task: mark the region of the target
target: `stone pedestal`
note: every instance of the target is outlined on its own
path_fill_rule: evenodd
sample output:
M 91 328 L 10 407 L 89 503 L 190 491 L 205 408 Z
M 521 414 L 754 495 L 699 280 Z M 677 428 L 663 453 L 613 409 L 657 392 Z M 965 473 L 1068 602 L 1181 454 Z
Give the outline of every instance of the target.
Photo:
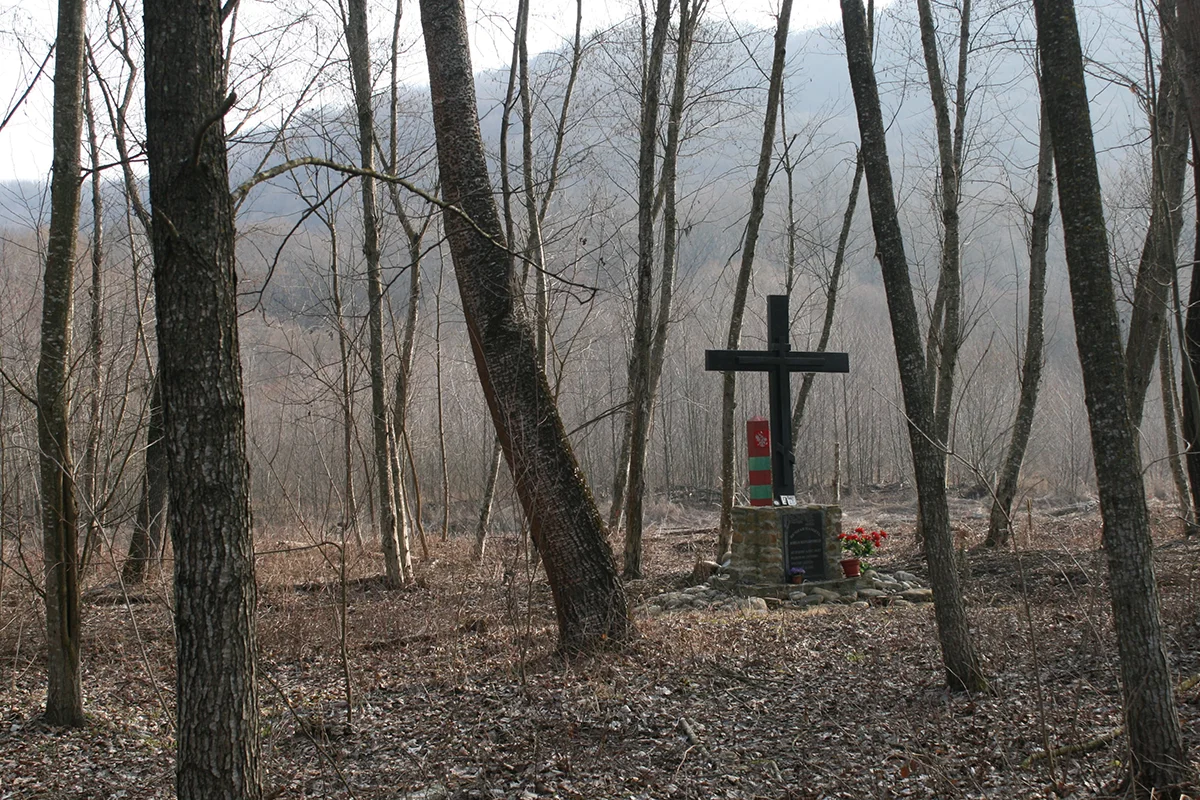
M 759 507 L 737 506 L 732 509 L 732 536 L 731 563 L 725 571 L 741 584 L 786 584 L 784 516 L 799 511 L 798 507 L 783 506 Z M 824 526 L 823 547 L 825 573 L 824 580 L 840 580 L 844 578 L 840 565 L 842 549 L 838 535 L 841 531 L 841 508 L 834 505 L 810 505 L 799 508 L 824 512 Z

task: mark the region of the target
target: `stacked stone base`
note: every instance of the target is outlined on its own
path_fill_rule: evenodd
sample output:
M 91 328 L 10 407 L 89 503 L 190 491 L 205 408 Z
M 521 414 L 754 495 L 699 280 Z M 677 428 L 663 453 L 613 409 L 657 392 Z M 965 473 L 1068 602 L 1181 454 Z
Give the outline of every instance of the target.
M 787 584 L 784 564 L 782 516 L 795 509 L 785 506 L 739 506 L 732 509 L 732 544 L 729 563 L 722 571 L 734 577 L 736 583 L 758 585 Z M 836 581 L 845 580 L 840 564 L 842 548 L 838 535 L 841 531 L 841 507 L 830 505 L 823 506 L 809 505 L 809 509 L 819 509 L 825 511 L 825 580 Z

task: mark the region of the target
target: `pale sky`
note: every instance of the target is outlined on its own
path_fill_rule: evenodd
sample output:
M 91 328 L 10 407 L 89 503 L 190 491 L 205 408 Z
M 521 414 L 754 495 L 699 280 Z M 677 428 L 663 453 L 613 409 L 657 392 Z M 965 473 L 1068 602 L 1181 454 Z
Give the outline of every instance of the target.
M 17 0 L 0 0 L 0 119 L 6 117 L 35 74 L 54 37 L 56 7 Z M 53 58 L 29 96 L 0 133 L 0 181 L 17 179 L 45 180 L 51 160 L 51 85 Z M 472 26 L 474 67 L 478 70 L 506 66 L 511 53 L 511 18 L 515 10 L 516 0 L 467 0 L 468 13 L 477 24 Z M 575 3 L 568 0 L 546 0 L 532 4 L 529 50 L 534 53 L 559 47 L 573 35 Z M 742 25 L 773 27 L 778 0 L 710 0 L 708 16 L 731 19 Z M 586 0 L 584 7 L 584 33 L 605 28 L 628 16 L 635 5 L 629 0 Z M 840 19 L 838 0 L 800 0 L 795 4 L 791 29 L 795 31 L 819 26 Z M 242 30 L 248 30 L 257 8 L 276 13 L 288 0 L 242 0 Z M 416 25 L 416 2 L 409 2 L 405 8 L 412 25 Z M 97 33 L 104 20 L 89 19 L 89 29 Z M 326 11 L 333 20 L 337 3 L 330 0 Z M 93 16 L 103 12 L 94 5 L 88 10 Z

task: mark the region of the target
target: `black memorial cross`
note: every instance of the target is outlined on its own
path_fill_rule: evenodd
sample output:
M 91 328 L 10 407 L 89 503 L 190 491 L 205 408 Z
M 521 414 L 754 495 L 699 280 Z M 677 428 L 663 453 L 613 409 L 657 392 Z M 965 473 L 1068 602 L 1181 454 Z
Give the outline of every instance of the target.
M 769 377 L 769 414 L 772 445 L 772 476 L 774 500 L 777 505 L 794 504 L 794 455 L 791 449 L 791 409 L 790 376 L 792 372 L 849 372 L 849 354 L 838 352 L 812 352 L 792 351 L 789 342 L 789 316 L 788 295 L 770 295 L 767 299 L 767 349 L 763 351 L 739 350 L 706 350 L 705 369 L 709 371 L 750 371 L 767 372 Z

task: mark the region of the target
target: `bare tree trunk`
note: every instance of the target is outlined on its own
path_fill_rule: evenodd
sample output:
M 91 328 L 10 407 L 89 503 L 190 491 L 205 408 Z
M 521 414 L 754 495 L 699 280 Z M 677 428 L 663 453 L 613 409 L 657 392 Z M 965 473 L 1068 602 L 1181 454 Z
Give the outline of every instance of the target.
M 443 218 L 454 261 L 470 340 L 484 391 L 554 596 L 562 648 L 569 650 L 588 649 L 608 640 L 625 640 L 635 633 L 602 521 L 570 447 L 544 373 L 537 364 L 536 339 L 525 315 L 511 253 L 507 250 L 499 214 L 493 199 L 478 121 L 464 10 L 460 1 L 421 0 L 441 180 L 445 199 L 456 210 L 445 212 Z
M 255 800 L 262 797 L 255 674 L 255 624 L 256 594 L 248 464 L 245 449 L 244 404 L 238 339 L 234 223 L 226 158 L 224 117 L 237 98 L 224 92 L 220 3 L 177 4 L 171 0 L 144 0 L 147 147 L 153 219 L 158 346 L 170 483 L 171 530 L 175 560 L 175 593 L 177 738 L 176 790 L 180 800 Z
M 860 156 L 864 162 L 877 252 L 885 287 L 903 393 L 922 524 L 925 532 L 926 554 L 935 601 L 935 614 L 948 686 L 983 691 L 988 685 L 973 645 L 957 569 L 946 500 L 944 451 L 929 437 L 934 425 L 933 397 L 925 380 L 926 368 L 909 270 L 897 213 L 883 119 L 873 67 L 867 25 L 861 0 L 841 0 L 849 71 L 855 102 L 861 139 Z
M 1021 468 L 1032 428 L 1044 362 L 1044 318 L 1046 259 L 1053 208 L 1053 154 L 1047 117 L 1043 106 L 1039 137 L 1039 159 L 1037 167 L 1037 186 L 1031 218 L 1029 245 L 1030 262 L 1027 329 L 1018 403 L 1010 439 L 997 483 L 990 514 L 989 529 L 985 545 L 991 547 L 1004 545 L 1008 542 L 1011 530 L 1011 513 Z
M 84 724 L 80 667 L 81 628 L 79 582 L 78 524 L 69 430 L 69 379 L 73 306 L 73 277 L 80 198 L 80 154 L 83 121 L 82 98 L 86 5 L 82 0 L 63 0 L 59 4 L 53 100 L 53 172 L 51 186 L 51 218 L 44 278 L 40 356 L 37 373 L 37 426 L 39 443 L 44 557 L 48 687 L 45 718 L 51 725 L 80 726 Z
M 545 280 L 541 239 L 541 230 L 557 187 L 570 109 L 583 52 L 582 41 L 582 0 L 576 0 L 576 21 L 570 70 L 558 119 L 546 188 L 538 204 L 531 191 L 527 197 L 527 215 L 530 208 L 537 207 L 536 216 L 530 218 L 530 234 L 527 238 L 523 274 L 527 277 L 534 250 L 533 230 L 537 231 L 537 264 L 541 265 L 535 285 L 540 307 L 535 303 L 535 317 L 538 329 L 538 352 L 541 365 L 545 370 L 549 351 L 548 286 Z M 527 51 L 524 57 L 528 7 L 519 1 L 525 8 L 525 14 L 516 31 L 507 95 L 501 122 L 501 175 L 505 229 L 508 242 L 515 242 L 515 229 L 510 200 L 507 153 L 507 133 L 510 113 L 520 76 L 523 84 L 527 84 Z M 502 454 L 501 444 L 498 437 L 494 444 L 491 466 L 480 508 L 476 533 L 475 559 L 480 560 L 483 556 Z M 527 131 L 532 131 L 531 113 L 525 108 L 527 87 L 522 89 L 523 123 Z M 526 151 L 523 138 L 523 158 L 525 163 L 532 165 L 532 149 Z M 533 187 L 532 174 L 525 171 L 525 186 Z
M 392 411 L 392 427 L 394 439 L 393 458 L 399 463 L 399 448 L 407 435 L 408 410 L 415 350 L 415 341 L 421 292 L 420 284 L 422 244 L 425 228 L 417 229 L 411 224 L 400 203 L 395 185 L 391 185 L 395 210 L 408 238 L 409 262 L 409 293 L 402 340 L 400 344 Z M 413 579 L 410 538 L 407 524 L 398 524 L 397 536 L 402 573 L 406 582 Z M 395 507 L 402 514 L 405 507 L 405 489 L 402 469 L 394 476 Z M 427 543 L 424 536 L 419 509 L 414 509 L 414 519 L 421 538 L 424 558 L 429 559 Z M 411 475 L 415 497 L 419 498 L 418 476 L 413 468 Z
M 518 24 L 516 40 L 518 53 L 518 93 L 521 109 L 522 172 L 524 203 L 526 212 L 527 240 L 525 251 L 526 268 L 534 271 L 535 295 L 533 321 L 537 339 L 537 353 L 542 369 L 546 369 L 549 315 L 548 297 L 549 287 L 545 273 L 541 223 L 535 193 L 533 170 L 533 116 L 529 77 L 528 38 L 528 21 L 530 0 L 518 0 Z
M 1184 521 L 1185 530 L 1190 530 L 1194 523 L 1189 500 L 1190 496 L 1179 444 L 1176 396 L 1174 378 L 1175 372 L 1169 328 L 1163 335 L 1160 347 L 1159 357 L 1160 391 L 1162 395 L 1165 435 L 1167 443 L 1168 459 L 1176 494 L 1180 517 Z
M 520 41 L 522 33 L 519 22 L 514 37 L 512 57 L 510 63 L 506 96 L 501 113 L 499 144 L 499 172 L 501 184 L 501 204 L 507 242 L 516 242 L 515 223 L 511 203 L 512 195 L 508 153 L 508 135 L 519 73 Z M 487 535 L 494 503 L 494 496 L 503 454 L 499 433 L 494 438 L 492 460 L 478 517 L 474 555 L 476 561 L 481 561 L 485 552 Z M 521 8 L 522 0 L 518 0 L 518 12 Z
M 491 462 L 476 530 L 476 540 L 473 555 L 475 562 L 481 561 L 485 552 L 488 528 L 493 506 L 496 485 L 503 455 L 503 451 L 499 435 L 494 440 Z
M 1130 419 L 1135 429 L 1140 427 L 1144 403 L 1165 325 L 1171 279 L 1176 269 L 1176 254 L 1183 223 L 1182 202 L 1186 174 L 1189 134 L 1183 90 L 1179 52 L 1173 36 L 1165 34 L 1162 38 L 1161 77 L 1150 122 L 1151 160 L 1151 213 L 1139 264 L 1125 354 Z M 1169 0 L 1156 3 L 1163 31 L 1175 28 L 1175 3 Z
M 432 218 L 432 213 L 418 226 L 413 221 L 402 204 L 397 184 L 389 183 L 388 188 L 394 212 L 400 222 L 407 241 L 409 260 L 409 290 L 402 339 L 398 349 L 399 357 L 393 401 L 393 422 L 395 449 L 394 458 L 399 461 L 398 448 L 408 441 L 407 422 L 421 293 L 421 267 L 424 235 Z M 400 30 L 402 14 L 402 0 L 397 0 L 393 23 L 390 58 L 391 65 L 388 168 L 393 175 L 398 172 L 398 65 L 400 58 Z M 411 545 L 407 524 L 398 524 L 398 542 L 402 571 L 406 581 L 412 580 Z M 414 498 L 418 507 L 414 509 L 413 515 L 425 558 L 430 556 L 421 518 L 419 477 L 410 457 L 410 470 Z M 394 479 L 395 507 L 403 519 L 405 493 L 402 469 Z M 438 365 L 440 380 L 440 361 Z
M 772 65 L 756 175 L 751 194 L 751 206 L 745 230 L 740 264 L 733 297 L 726 349 L 738 349 L 744 312 L 761 223 L 764 215 L 765 201 L 770 181 L 775 139 L 775 126 L 782 95 L 783 77 L 792 0 L 782 0 L 777 20 Z M 722 496 L 717 548 L 717 555 L 722 558 L 731 548 L 731 515 L 734 491 L 734 423 L 736 372 L 725 372 L 723 376 L 722 394 L 721 463 Z
M 88 150 L 91 169 L 92 240 L 91 249 L 91 281 L 89 289 L 89 393 L 88 426 L 83 465 L 84 525 L 86 531 L 80 565 L 81 572 L 86 572 L 92 550 L 98 543 L 101 530 L 100 509 L 101 484 L 99 450 L 102 431 L 103 357 L 103 254 L 105 245 L 103 223 L 103 201 L 100 183 L 101 173 L 100 153 L 89 83 L 85 76 L 83 83 L 83 106 L 88 132 Z
M 644 483 L 641 463 L 635 467 L 632 463 L 637 441 L 642 440 L 642 454 L 649 423 L 649 366 L 653 321 L 652 312 L 654 245 L 654 209 L 658 130 L 658 113 L 662 67 L 670 19 L 671 3 L 667 0 L 656 0 L 650 46 L 642 76 L 640 96 L 639 151 L 637 176 L 638 220 L 638 256 L 635 286 L 634 327 L 631 340 L 627 379 L 627 394 L 629 402 L 621 451 L 615 471 L 610 526 L 615 528 L 622 517 L 622 507 L 627 514 L 636 507 L 639 520 L 626 519 L 626 527 L 636 526 L 636 530 L 625 532 L 624 575 L 627 579 L 641 577 L 641 506 Z M 646 27 L 643 6 L 643 33 Z
M 1195 234 L 1192 269 L 1186 319 L 1182 341 L 1182 400 L 1183 436 L 1187 447 L 1185 461 L 1191 486 L 1193 519 L 1200 520 L 1200 388 L 1197 384 L 1200 373 L 1200 192 L 1196 192 Z M 1177 0 L 1177 24 L 1174 32 L 1180 49 L 1187 111 L 1192 137 L 1193 186 L 1200 185 L 1200 0 Z
M 668 338 L 677 270 L 677 255 L 679 236 L 677 201 L 677 174 L 683 115 L 691 66 L 690 61 L 695 34 L 706 0 L 692 0 L 680 4 L 680 33 L 677 47 L 675 76 L 668 116 L 667 136 L 664 150 L 662 176 L 659 187 L 659 197 L 663 199 L 663 251 L 659 295 L 650 355 L 650 393 L 652 405 L 657 396 L 665 359 L 665 349 Z M 664 487 L 670 490 L 668 436 L 664 436 L 664 467 L 668 476 Z
M 643 344 L 636 332 L 630 374 L 634 374 L 633 359 L 637 359 L 638 379 L 630 384 L 630 414 L 628 480 L 624 558 L 624 577 L 633 578 L 642 576 L 643 507 L 645 491 L 645 462 L 654 405 L 664 357 L 673 295 L 678 228 L 676 204 L 676 184 L 681 124 L 685 102 L 691 49 L 696 23 L 702 3 L 680 0 L 676 68 L 668 117 L 667 138 L 663 157 L 662 178 L 657 191 L 664 203 L 662 238 L 663 244 L 663 264 L 659 290 L 657 320 L 646 319 L 648 339 L 645 352 L 636 351 Z M 649 133 L 648 163 L 639 165 L 639 268 L 643 244 L 648 248 L 649 263 L 653 262 L 654 238 L 653 224 L 657 203 L 652 201 L 648 212 L 646 238 L 643 243 L 641 207 L 642 198 L 641 170 L 644 166 L 649 172 L 649 189 L 653 193 L 654 156 L 657 138 L 655 121 Z M 638 320 L 641 324 L 642 278 L 653 269 L 648 263 L 645 272 L 639 271 Z M 656 71 L 652 53 L 650 68 L 655 85 L 661 80 L 661 57 Z M 648 133 L 645 127 L 649 120 L 643 107 L 643 137 Z M 651 86 L 647 86 L 643 99 L 648 103 Z M 653 91 L 655 105 L 659 97 L 656 85 Z M 648 295 L 645 299 L 648 313 L 650 299 Z
M 339 354 L 340 402 L 342 414 L 343 496 L 341 527 L 353 529 L 357 547 L 361 550 L 364 545 L 359 525 L 353 462 L 354 428 L 354 404 L 350 352 L 351 346 L 349 332 L 346 326 L 341 287 L 340 262 L 336 224 L 332 217 L 326 221 L 330 237 L 330 292 L 338 341 Z
M 816 352 L 825 352 L 828 346 L 835 317 L 836 304 L 848 241 L 864 172 L 864 166 L 861 156 L 856 156 L 855 171 L 847 204 L 826 292 L 826 307 L 820 336 L 816 348 Z M 804 373 L 792 415 L 792 446 L 794 451 L 797 444 L 804 413 L 815 373 Z M 840 492 L 839 486 L 835 486 L 836 491 Z
M 148 563 L 152 560 L 157 561 L 161 556 L 166 524 L 166 505 L 168 490 L 167 461 L 161 392 L 161 379 L 157 373 L 152 379 L 144 461 L 139 500 L 127 559 L 122 568 L 122 581 L 131 586 L 144 581 Z
M 442 373 L 442 293 L 444 269 L 439 269 L 437 294 L 435 301 L 435 355 L 437 367 L 436 373 L 437 417 L 439 452 L 441 467 L 441 484 L 443 501 L 442 528 L 442 542 L 448 541 L 450 529 L 450 511 L 451 497 L 446 446 L 444 397 Z
M 379 530 L 385 565 L 385 579 L 388 586 L 394 588 L 404 584 L 407 573 L 401 558 L 395 492 L 391 467 L 393 458 L 385 390 L 386 380 L 383 347 L 383 289 L 378 238 L 378 218 L 374 180 L 364 176 L 361 180 L 364 234 L 363 249 L 367 269 L 369 348 L 369 368 L 372 393 L 372 414 L 374 453 L 379 504 L 378 515 Z M 363 170 L 373 170 L 375 142 L 366 0 L 348 0 L 348 12 L 345 22 L 345 32 L 350 58 L 358 122 L 360 160 Z
M 1128 776 L 1135 797 L 1178 797 L 1189 775 L 1189 762 L 1183 741 L 1161 623 L 1145 494 L 1133 427 L 1130 421 L 1120 334 L 1080 44 L 1073 0 L 1035 0 L 1039 51 L 1042 62 L 1042 85 L 1053 141 L 1077 341 L 1083 376 L 1103 522 L 1103 539 L 1107 556 L 1131 760 Z
M 934 401 L 934 426 L 932 433 L 941 445 L 949 446 L 949 425 L 955 375 L 962 334 L 961 311 L 962 290 L 961 285 L 960 202 L 963 145 L 967 97 L 966 86 L 967 59 L 970 41 L 970 0 L 963 0 L 960 21 L 954 126 L 952 130 L 949 106 L 944 86 L 936 35 L 936 26 L 929 0 L 918 0 L 922 46 L 936 122 L 941 190 L 942 254 L 933 315 L 929 327 L 926 363 L 931 394 Z M 923 537 L 922 526 L 918 526 L 918 536 Z

